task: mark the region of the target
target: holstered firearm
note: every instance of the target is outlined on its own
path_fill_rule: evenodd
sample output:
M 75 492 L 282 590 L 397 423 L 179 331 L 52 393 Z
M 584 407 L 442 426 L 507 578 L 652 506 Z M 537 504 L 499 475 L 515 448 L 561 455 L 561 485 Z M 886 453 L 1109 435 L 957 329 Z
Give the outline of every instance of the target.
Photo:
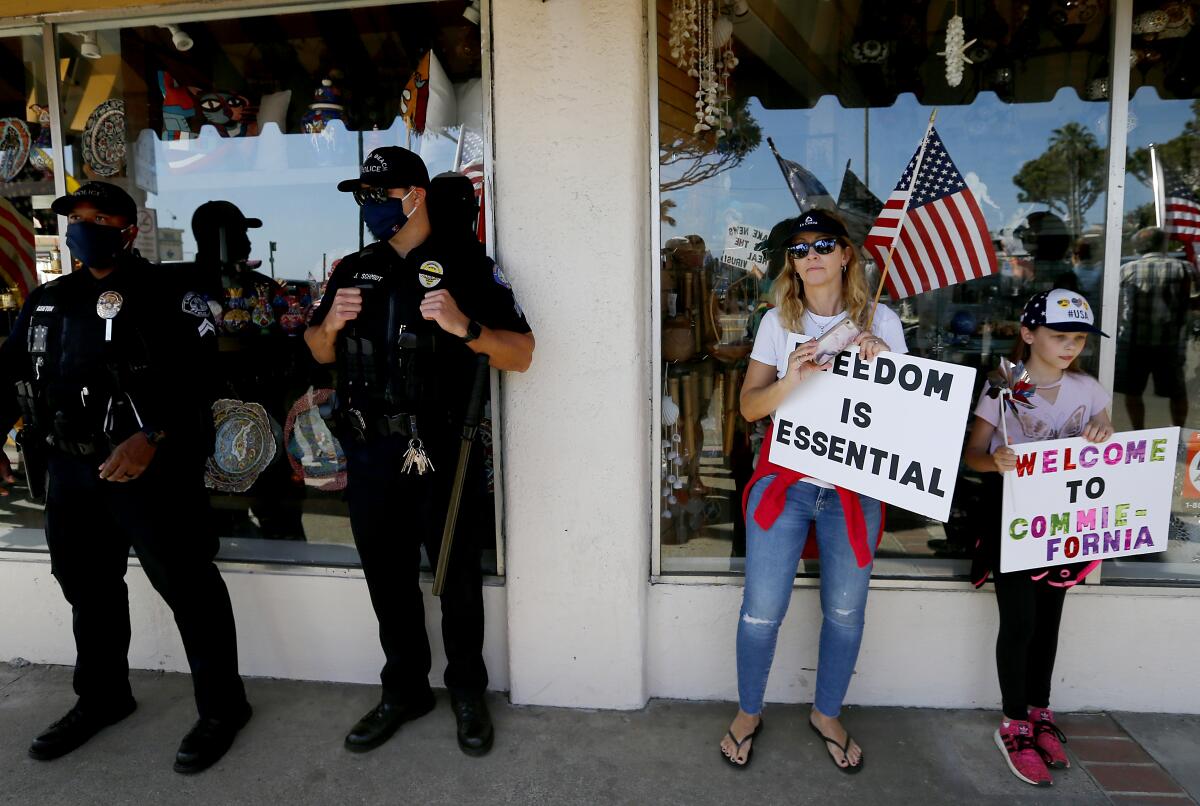
M 46 434 L 39 421 L 33 384 L 27 381 L 17 381 L 17 397 L 22 415 L 22 427 L 17 434 L 15 442 L 21 458 L 20 463 L 31 499 L 40 503 L 44 502 L 46 491 L 47 465 L 47 449 Z

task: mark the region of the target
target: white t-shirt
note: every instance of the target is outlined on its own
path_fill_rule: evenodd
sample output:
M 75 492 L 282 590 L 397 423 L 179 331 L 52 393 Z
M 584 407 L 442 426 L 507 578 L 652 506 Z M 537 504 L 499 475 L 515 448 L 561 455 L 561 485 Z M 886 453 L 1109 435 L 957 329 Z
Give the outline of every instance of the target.
M 766 365 L 776 367 L 778 379 L 786 374 L 790 333 L 782 324 L 778 309 L 772 309 L 765 314 L 758 330 L 750 358 Z M 891 352 L 908 353 L 901 320 L 897 315 L 881 304 L 877 309 L 870 331 L 887 344 Z M 819 316 L 806 309 L 804 316 L 804 332 L 797 334 L 796 343 L 803 343 L 823 334 L 848 315 L 844 312 L 831 316 Z M 806 476 L 802 481 L 829 489 L 835 486 L 821 480 Z

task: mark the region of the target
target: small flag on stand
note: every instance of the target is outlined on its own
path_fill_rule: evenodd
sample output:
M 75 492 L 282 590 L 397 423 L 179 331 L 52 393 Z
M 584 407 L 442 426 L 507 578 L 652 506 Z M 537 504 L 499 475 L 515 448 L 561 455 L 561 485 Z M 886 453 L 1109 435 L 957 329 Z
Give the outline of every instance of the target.
M 1165 230 L 1168 235 L 1184 244 L 1188 259 L 1193 264 L 1197 263 L 1196 245 L 1200 238 L 1200 199 L 1195 191 L 1188 187 L 1176 174 L 1167 173 Z
M 886 285 L 894 300 L 996 273 L 997 262 L 986 223 L 977 202 L 947 152 L 932 123 L 925 139 L 909 163 L 867 237 L 864 247 L 885 274 Z
M 772 139 L 768 137 L 767 142 L 802 213 L 816 207 L 833 211 L 837 209 L 837 205 L 823 184 L 810 172 L 799 164 L 782 157 L 776 149 Z

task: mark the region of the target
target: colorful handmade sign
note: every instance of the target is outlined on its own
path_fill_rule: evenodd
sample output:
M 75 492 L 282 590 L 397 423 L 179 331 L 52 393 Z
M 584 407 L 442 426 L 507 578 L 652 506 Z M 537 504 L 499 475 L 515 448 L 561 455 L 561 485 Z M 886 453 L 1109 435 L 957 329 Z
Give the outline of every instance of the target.
M 1079 437 L 1014 445 L 1017 455 L 1017 469 L 1004 474 L 1004 490 L 1000 531 L 1002 573 L 1166 551 L 1167 547 L 1180 428 L 1174 427 L 1117 433 L 1104 443 L 1091 443 Z

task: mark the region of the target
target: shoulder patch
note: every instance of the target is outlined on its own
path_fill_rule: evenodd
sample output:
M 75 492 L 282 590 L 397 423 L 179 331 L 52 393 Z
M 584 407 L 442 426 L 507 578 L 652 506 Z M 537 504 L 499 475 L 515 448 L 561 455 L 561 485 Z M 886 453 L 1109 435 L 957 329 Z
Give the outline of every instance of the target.
M 187 291 L 182 298 L 181 307 L 182 311 L 191 315 L 202 318 L 207 318 L 211 317 L 211 311 L 207 302 L 203 296 L 196 292 L 192 291 Z
M 512 297 L 514 310 L 517 315 L 524 318 L 524 312 L 516 298 L 516 296 L 511 284 L 503 270 L 499 264 L 493 261 L 492 264 L 492 272 L 494 281 L 500 286 L 508 291 Z
M 437 261 L 429 260 L 422 263 L 418 270 L 418 278 L 422 286 L 429 288 L 433 288 L 440 284 L 444 275 L 444 267 Z

